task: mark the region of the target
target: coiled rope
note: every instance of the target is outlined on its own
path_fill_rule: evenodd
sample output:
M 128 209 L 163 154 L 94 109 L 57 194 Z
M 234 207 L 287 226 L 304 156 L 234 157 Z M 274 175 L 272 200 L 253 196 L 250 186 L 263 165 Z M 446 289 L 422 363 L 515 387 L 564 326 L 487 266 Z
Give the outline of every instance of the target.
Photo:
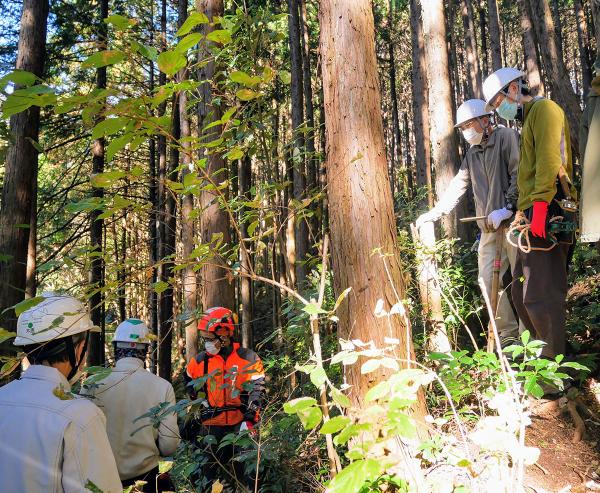
M 549 231 L 547 234 L 547 239 L 553 243 L 548 247 L 535 247 L 531 245 L 530 231 L 531 227 L 531 223 L 530 222 L 522 211 L 517 211 L 514 219 L 508 228 L 506 234 L 506 238 L 509 243 L 524 253 L 528 253 L 532 251 L 549 251 L 556 247 L 558 243 L 555 235 Z M 563 221 L 563 216 L 554 216 L 548 221 L 551 223 L 561 221 Z M 516 242 L 512 239 L 514 237 L 518 238 Z

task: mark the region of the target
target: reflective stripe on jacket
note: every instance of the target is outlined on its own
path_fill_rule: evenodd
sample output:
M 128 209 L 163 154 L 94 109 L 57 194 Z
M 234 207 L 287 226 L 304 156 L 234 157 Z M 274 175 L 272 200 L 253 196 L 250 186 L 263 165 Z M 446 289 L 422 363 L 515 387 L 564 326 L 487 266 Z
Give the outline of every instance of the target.
M 215 425 L 219 426 L 234 425 L 245 419 L 246 406 L 249 402 L 260 403 L 264 378 L 264 371 L 262 361 L 254 351 L 241 347 L 238 343 L 234 343 L 232 352 L 224 359 L 220 354 L 214 355 L 207 355 L 204 351 L 189 362 L 186 371 L 189 378 L 196 379 L 205 375 L 204 369 L 206 364 L 208 378 L 202 390 L 206 390 L 206 397 L 211 407 L 239 407 L 239 410 L 223 412 L 210 419 L 203 421 L 203 425 Z

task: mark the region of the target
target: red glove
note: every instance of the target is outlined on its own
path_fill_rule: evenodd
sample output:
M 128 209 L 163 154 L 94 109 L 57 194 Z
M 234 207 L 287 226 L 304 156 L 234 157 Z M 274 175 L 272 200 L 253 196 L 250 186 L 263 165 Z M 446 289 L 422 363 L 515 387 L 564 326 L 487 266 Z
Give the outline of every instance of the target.
M 546 221 L 548 209 L 548 203 L 541 201 L 535 201 L 533 205 L 533 212 L 530 229 L 531 233 L 534 237 L 546 238 Z

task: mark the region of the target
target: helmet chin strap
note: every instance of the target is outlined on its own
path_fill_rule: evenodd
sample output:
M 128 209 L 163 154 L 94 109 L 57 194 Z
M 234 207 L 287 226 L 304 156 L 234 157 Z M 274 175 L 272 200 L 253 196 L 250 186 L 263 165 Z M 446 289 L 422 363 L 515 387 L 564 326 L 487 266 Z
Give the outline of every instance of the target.
M 72 337 L 68 337 L 65 342 L 70 365 L 71 365 L 71 370 L 67 376 L 67 380 L 70 381 L 77 373 L 81 364 L 84 360 L 86 355 L 89 337 L 89 332 L 87 332 L 84 340 L 84 344 L 82 352 L 79 360 L 77 360 L 75 350 Z
M 482 117 L 477 117 L 477 121 L 479 122 L 480 126 L 483 130 L 483 134 L 482 141 L 483 142 L 487 141 L 489 134 L 488 128 L 491 124 L 489 121 L 489 116 L 488 119 L 488 125 L 484 125 Z

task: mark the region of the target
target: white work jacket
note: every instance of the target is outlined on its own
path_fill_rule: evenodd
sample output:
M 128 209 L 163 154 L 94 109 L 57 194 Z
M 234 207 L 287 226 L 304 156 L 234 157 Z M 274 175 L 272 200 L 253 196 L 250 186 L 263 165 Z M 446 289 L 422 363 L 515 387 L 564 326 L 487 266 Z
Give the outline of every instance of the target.
M 106 432 L 105 418 L 96 405 L 86 399 L 69 394 L 70 385 L 62 373 L 50 366 L 32 365 L 23 374 L 20 380 L 16 380 L 0 388 L 0 492 L 53 493 L 90 493 L 85 487 L 89 480 L 105 493 L 122 493 L 122 487 Z
M 147 472 L 157 466 L 161 456 L 170 456 L 175 452 L 180 440 L 176 416 L 172 412 L 162 420 L 158 429 L 153 427 L 150 418 L 136 419 L 162 403 L 167 402 L 171 405 L 175 404 L 175 397 L 172 385 L 162 378 L 144 369 L 142 359 L 127 357 L 118 360 L 115 367 L 109 376 L 99 382 L 99 387 L 91 391 L 96 403 L 105 414 L 107 419 L 107 430 L 110 443 L 115 456 L 121 480 L 134 478 Z

